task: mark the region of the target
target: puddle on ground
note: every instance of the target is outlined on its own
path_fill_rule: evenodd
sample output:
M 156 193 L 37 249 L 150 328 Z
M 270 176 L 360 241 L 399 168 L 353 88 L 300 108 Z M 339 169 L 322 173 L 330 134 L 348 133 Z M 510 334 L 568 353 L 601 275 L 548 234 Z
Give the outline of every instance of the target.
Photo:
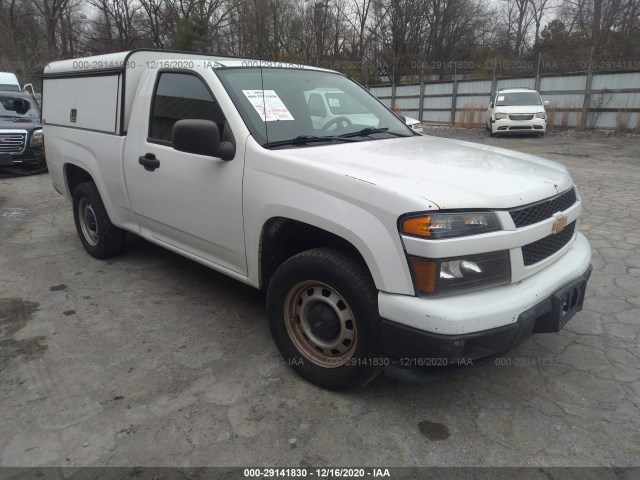
M 447 426 L 441 423 L 432 422 L 425 420 L 418 423 L 419 432 L 430 440 L 435 441 L 439 441 L 446 440 L 450 435 L 449 430 Z
M 32 318 L 34 313 L 38 310 L 39 304 L 35 302 L 25 301 L 19 298 L 0 298 L 0 365 L 3 365 L 11 359 L 20 355 L 27 359 L 39 358 L 48 348 L 45 340 L 46 336 L 37 336 L 18 340 L 13 338 Z

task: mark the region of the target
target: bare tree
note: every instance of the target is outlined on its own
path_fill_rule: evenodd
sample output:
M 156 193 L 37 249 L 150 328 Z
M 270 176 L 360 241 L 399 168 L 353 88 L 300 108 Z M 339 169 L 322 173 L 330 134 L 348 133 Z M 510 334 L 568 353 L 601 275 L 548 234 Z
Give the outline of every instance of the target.
M 452 73 L 451 61 L 491 59 L 496 56 L 506 59 L 526 55 L 534 49 L 560 59 L 558 65 L 575 68 L 575 49 L 587 50 L 592 44 L 600 54 L 640 51 L 640 0 L 500 0 L 496 2 L 481 0 L 0 0 L 0 59 L 31 81 L 39 77 L 42 65 L 52 60 L 145 47 L 213 52 L 333 66 L 355 76 L 394 76 L 395 80 L 415 78 L 421 69 L 415 69 L 416 61 L 427 62 L 442 75 Z
M 48 54 L 50 58 L 54 59 L 59 57 L 60 53 L 60 47 L 58 37 L 63 10 L 68 6 L 70 0 L 31 0 L 32 4 L 44 22 L 46 38 L 48 42 Z
M 533 45 L 537 45 L 539 41 L 542 23 L 544 19 L 547 12 L 547 7 L 550 0 L 529 0 L 529 4 L 532 18 L 535 29 Z
M 529 28 L 534 21 L 530 4 L 530 0 L 503 0 L 502 9 L 505 25 L 508 36 L 508 45 L 511 46 L 512 52 L 516 55 L 520 55 L 523 53 Z
M 167 48 L 172 42 L 166 35 L 165 31 L 165 0 L 140 0 L 140 3 L 145 12 L 145 16 L 143 22 L 146 31 L 150 38 L 153 47 L 161 49 Z

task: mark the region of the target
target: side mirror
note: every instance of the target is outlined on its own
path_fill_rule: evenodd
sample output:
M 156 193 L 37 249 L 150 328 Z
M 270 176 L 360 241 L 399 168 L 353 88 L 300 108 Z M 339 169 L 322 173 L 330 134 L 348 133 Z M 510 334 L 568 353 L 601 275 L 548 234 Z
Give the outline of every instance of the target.
M 403 115 L 398 114 L 397 116 L 406 124 L 406 117 Z
M 235 155 L 235 142 L 229 130 L 228 125 L 226 125 L 224 139 L 221 141 L 218 125 L 214 122 L 209 120 L 191 119 L 184 119 L 176 122 L 173 127 L 172 134 L 172 145 L 174 149 L 183 152 L 221 158 L 226 161 L 232 160 Z
M 29 83 L 24 85 L 23 88 L 24 91 L 30 93 L 32 97 L 35 97 L 35 89 L 33 85 L 34 84 Z
M 545 107 L 550 105 L 550 102 L 547 100 L 546 99 L 543 103 Z
M 490 104 L 490 108 L 494 108 L 494 104 L 492 101 Z

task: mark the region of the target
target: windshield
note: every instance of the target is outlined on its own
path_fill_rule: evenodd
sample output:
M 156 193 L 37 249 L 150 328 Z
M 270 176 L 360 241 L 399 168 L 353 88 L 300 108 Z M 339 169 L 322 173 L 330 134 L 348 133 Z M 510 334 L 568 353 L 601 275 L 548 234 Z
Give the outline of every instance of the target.
M 297 140 L 294 144 L 298 146 L 310 145 L 312 140 L 324 139 L 328 142 L 352 140 L 359 141 L 414 135 L 410 129 L 395 115 L 363 88 L 343 75 L 334 73 L 302 69 L 264 68 L 256 68 L 217 68 L 216 72 L 255 139 L 264 147 L 281 146 L 293 146 L 285 142 Z
M 34 100 L 28 100 L 24 98 L 12 96 L 2 95 L 0 98 L 0 117 L 36 118 L 40 118 L 40 112 Z
M 496 105 L 499 106 L 524 106 L 541 105 L 541 99 L 537 92 L 499 92 L 498 95 Z

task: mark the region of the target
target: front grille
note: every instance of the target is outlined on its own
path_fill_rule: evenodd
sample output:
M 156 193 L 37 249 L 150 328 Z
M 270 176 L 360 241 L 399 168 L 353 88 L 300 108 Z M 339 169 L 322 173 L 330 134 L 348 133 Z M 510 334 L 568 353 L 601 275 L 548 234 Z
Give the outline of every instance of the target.
M 515 120 L 519 121 L 528 120 L 532 120 L 534 115 L 532 114 L 510 114 L 509 116 L 510 120 Z
M 526 266 L 532 265 L 541 261 L 547 258 L 560 250 L 569 243 L 575 232 L 576 223 L 575 221 L 568 225 L 560 232 L 556 234 L 552 234 L 535 242 L 529 244 L 522 247 L 522 252 L 524 264 Z
M 0 153 L 21 153 L 24 151 L 26 142 L 26 133 L 0 133 Z
M 509 212 L 514 222 L 516 228 L 518 228 L 534 224 L 552 217 L 555 213 L 567 210 L 571 206 L 576 203 L 577 199 L 575 189 L 571 189 L 559 195 L 535 204 L 510 210 Z

